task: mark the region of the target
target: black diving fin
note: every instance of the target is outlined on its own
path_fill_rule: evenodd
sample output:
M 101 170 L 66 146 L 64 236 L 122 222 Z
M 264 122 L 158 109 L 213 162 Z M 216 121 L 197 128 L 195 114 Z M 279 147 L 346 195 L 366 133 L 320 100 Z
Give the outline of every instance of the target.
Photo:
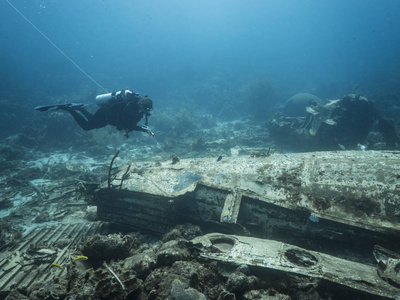
M 77 103 L 70 103 L 66 104 L 50 105 L 38 106 L 33 109 L 43 112 L 49 110 L 54 111 L 60 109 L 77 108 L 83 107 L 84 105 L 85 104 Z

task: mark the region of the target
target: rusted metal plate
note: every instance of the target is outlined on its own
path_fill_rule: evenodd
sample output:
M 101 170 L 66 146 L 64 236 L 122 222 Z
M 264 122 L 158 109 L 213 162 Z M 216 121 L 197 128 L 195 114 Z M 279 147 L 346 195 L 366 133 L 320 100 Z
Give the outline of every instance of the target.
M 213 233 L 204 236 L 196 237 L 192 242 L 200 249 L 202 257 L 219 261 L 238 265 L 243 264 L 250 266 L 262 268 L 266 270 L 275 270 L 324 280 L 370 294 L 385 297 L 385 299 L 397 299 L 400 291 L 399 287 L 390 283 L 379 276 L 376 267 L 338 258 L 333 256 L 305 249 L 284 243 L 271 240 L 240 236 L 228 235 Z
M 3 250 L 0 254 L 0 293 L 6 293 L 17 287 L 21 289 L 29 288 L 34 283 L 44 283 L 61 277 L 66 276 L 66 268 L 62 269 L 51 265 L 54 263 L 60 266 L 65 266 L 71 263 L 73 255 L 76 255 L 76 246 L 81 240 L 100 232 L 101 232 L 104 222 L 79 222 L 77 223 L 61 223 L 53 225 L 40 226 L 34 227 L 23 236 L 20 241 L 10 248 Z
M 343 151 L 339 152 L 317 152 L 290 154 L 276 154 L 264 157 L 255 157 L 245 156 L 224 158 L 219 161 L 214 158 L 182 159 L 174 165 L 171 161 L 151 162 L 134 162 L 123 167 L 119 175 L 112 182 L 112 186 L 123 188 L 107 188 L 104 184 L 97 194 L 99 218 L 118 221 L 117 213 L 113 209 L 123 209 L 122 215 L 133 215 L 132 221 L 123 220 L 126 225 L 135 225 L 136 220 L 152 218 L 161 224 L 168 224 L 170 219 L 181 213 L 176 205 L 186 199 L 188 215 L 192 211 L 196 218 L 228 223 L 237 223 L 264 226 L 266 221 L 265 207 L 283 211 L 296 211 L 302 218 L 311 216 L 315 220 L 321 219 L 376 232 L 399 235 L 400 230 L 400 152 L 364 151 Z M 121 179 L 129 166 L 128 178 L 121 183 Z

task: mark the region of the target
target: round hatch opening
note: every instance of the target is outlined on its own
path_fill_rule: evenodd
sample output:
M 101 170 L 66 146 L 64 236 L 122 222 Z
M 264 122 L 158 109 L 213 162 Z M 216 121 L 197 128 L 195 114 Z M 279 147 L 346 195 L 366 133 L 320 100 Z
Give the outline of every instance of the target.
M 308 267 L 316 265 L 318 263 L 318 259 L 312 254 L 306 251 L 297 249 L 290 249 L 285 252 L 285 256 L 287 260 L 296 265 L 303 267 Z
M 213 246 L 218 250 L 222 252 L 227 252 L 231 250 L 235 244 L 235 240 L 233 238 L 227 237 L 214 237 L 216 238 L 211 238 L 210 240 Z

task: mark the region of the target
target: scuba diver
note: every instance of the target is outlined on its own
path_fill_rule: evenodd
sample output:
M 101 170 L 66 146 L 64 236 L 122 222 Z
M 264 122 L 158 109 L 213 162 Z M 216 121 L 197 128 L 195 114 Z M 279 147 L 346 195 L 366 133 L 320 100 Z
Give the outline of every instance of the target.
M 51 109 L 52 111 L 57 110 L 64 110 L 70 113 L 81 128 L 88 131 L 89 130 L 100 128 L 110 125 L 114 126 L 119 130 L 125 130 L 124 136 L 129 137 L 129 131 L 142 131 L 154 136 L 154 133 L 147 127 L 148 123 L 148 118 L 152 109 L 152 100 L 146 95 L 140 98 L 139 94 L 133 92 L 129 90 L 120 91 L 96 96 L 96 103 L 100 108 L 93 114 L 89 112 L 84 108 L 84 104 L 68 103 L 70 104 L 39 106 L 34 109 L 42 112 Z M 137 123 L 141 120 L 144 115 L 145 117 L 145 126 L 138 126 Z

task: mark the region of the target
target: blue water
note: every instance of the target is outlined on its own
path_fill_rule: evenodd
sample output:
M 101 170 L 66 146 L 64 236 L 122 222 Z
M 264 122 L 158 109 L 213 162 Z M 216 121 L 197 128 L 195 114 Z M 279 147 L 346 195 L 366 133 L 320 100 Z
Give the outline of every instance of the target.
M 400 92 L 400 2 L 396 0 L 330 0 L 320 1 L 214 0 L 197 1 L 175 0 L 170 1 L 80 0 L 61 1 L 51 0 L 9 0 L 29 20 L 97 82 L 109 91 L 130 88 L 142 94 L 151 95 L 158 109 L 174 106 L 185 107 L 186 99 L 190 99 L 208 112 L 213 113 L 225 104 L 217 101 L 235 101 L 246 86 L 260 78 L 267 81 L 274 91 L 276 100 L 283 102 L 297 92 L 311 92 L 322 98 L 336 98 L 357 89 L 357 93 L 388 92 Z M 0 34 L 2 46 L 0 50 L 0 99 L 15 97 L 16 102 L 31 106 L 50 103 L 60 96 L 68 97 L 101 93 L 101 89 L 79 70 L 12 8 L 6 1 L 0 2 Z M 235 117 L 243 112 L 239 104 L 224 112 Z M 197 109 L 191 101 L 188 108 Z

